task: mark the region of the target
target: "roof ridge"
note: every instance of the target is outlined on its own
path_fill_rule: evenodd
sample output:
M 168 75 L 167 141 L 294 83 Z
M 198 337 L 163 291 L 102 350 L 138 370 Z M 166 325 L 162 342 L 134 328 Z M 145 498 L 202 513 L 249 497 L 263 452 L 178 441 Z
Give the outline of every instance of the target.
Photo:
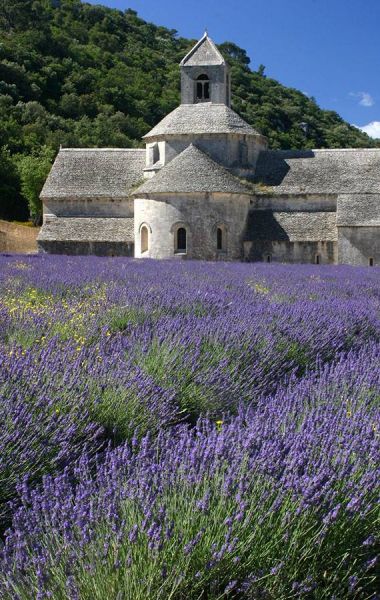
M 64 148 L 66 147 L 62 147 L 58 150 L 61 152 L 106 152 L 104 151 L 111 152 L 145 152 L 145 149 L 135 148 L 109 148 L 105 147 L 99 148 L 100 147 L 92 148 L 84 148 L 80 147 L 76 148 L 72 147 Z

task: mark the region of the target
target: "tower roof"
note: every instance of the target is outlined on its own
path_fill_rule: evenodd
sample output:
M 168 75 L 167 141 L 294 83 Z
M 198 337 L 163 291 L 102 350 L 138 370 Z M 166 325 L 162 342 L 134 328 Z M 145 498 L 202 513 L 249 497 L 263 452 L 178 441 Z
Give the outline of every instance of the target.
M 178 155 L 162 169 L 152 178 L 143 183 L 133 194 L 138 197 L 140 194 L 159 193 L 197 193 L 216 192 L 223 193 L 248 194 L 249 192 L 245 186 L 225 168 L 215 162 L 207 155 L 192 144 Z
M 206 32 L 205 32 L 203 36 L 183 59 L 180 64 L 182 66 L 189 66 L 222 65 L 226 64 L 224 58 Z
M 225 133 L 239 133 L 245 135 L 261 135 L 245 121 L 241 117 L 225 104 L 215 104 L 206 102 L 197 104 L 181 104 L 161 121 L 149 132 L 144 137 L 144 139 L 158 136 L 214 133 L 218 134 Z

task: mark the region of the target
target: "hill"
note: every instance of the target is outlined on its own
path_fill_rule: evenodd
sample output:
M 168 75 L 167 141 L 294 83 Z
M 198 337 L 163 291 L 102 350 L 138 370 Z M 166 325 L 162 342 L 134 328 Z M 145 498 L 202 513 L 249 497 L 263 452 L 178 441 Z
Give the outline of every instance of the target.
M 132 10 L 121 11 L 83 3 L 77 0 L 0 0 L 0 218 L 26 218 L 28 213 L 25 198 L 27 198 L 33 215 L 33 203 L 52 157 L 61 144 L 65 146 L 101 146 L 136 147 L 141 145 L 141 137 L 179 103 L 179 61 L 196 41 L 178 37 L 176 31 L 145 22 Z M 249 69 L 250 60 L 245 51 L 233 43 L 227 42 L 218 46 L 231 65 L 233 108 L 254 127 L 266 135 L 272 148 L 372 147 L 380 144 L 344 121 L 335 111 L 321 110 L 314 100 L 265 76 L 265 69 L 261 64 L 256 72 Z

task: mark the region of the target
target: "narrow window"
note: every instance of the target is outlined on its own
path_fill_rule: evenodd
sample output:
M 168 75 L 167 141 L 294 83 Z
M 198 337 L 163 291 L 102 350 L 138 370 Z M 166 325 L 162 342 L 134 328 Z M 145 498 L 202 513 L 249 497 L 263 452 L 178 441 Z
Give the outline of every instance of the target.
M 222 249 L 223 251 L 223 231 L 221 227 L 218 227 L 217 230 L 217 250 L 221 251 Z
M 266 261 L 267 263 L 271 263 L 272 262 L 272 258 L 270 254 L 269 253 L 266 257 Z
M 152 165 L 156 163 L 160 160 L 159 144 L 156 141 L 155 143 L 148 146 L 147 145 L 148 159 L 148 165 Z
M 317 254 L 315 256 L 315 264 L 318 265 L 320 264 L 320 256 L 321 255 Z
M 239 144 L 239 150 L 240 162 L 241 166 L 246 166 L 248 161 L 248 147 L 246 141 L 241 141 Z
M 207 75 L 201 75 L 197 78 L 196 89 L 196 98 L 201 101 L 210 99 L 210 83 L 209 79 Z
M 159 146 L 156 142 L 153 148 L 153 162 L 154 164 L 158 162 L 159 162 L 160 158 Z
M 370 257 L 368 260 L 368 266 L 373 267 L 374 265 L 374 261 L 373 257 Z
M 180 227 L 177 231 L 177 245 L 176 243 L 177 248 L 176 248 L 178 252 L 186 252 L 187 248 L 187 233 L 185 228 L 184 227 Z
M 148 251 L 149 247 L 149 234 L 148 229 L 145 225 L 141 227 L 140 235 L 141 249 L 141 253 Z

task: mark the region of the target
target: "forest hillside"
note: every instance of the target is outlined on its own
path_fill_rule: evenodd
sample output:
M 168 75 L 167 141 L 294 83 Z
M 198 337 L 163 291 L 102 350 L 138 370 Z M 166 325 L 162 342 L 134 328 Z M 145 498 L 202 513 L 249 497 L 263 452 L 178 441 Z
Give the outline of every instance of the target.
M 196 41 L 179 37 L 176 31 L 145 22 L 132 10 L 121 11 L 70 0 L 0 0 L 0 218 L 21 220 L 38 216 L 38 192 L 60 145 L 92 147 L 96 146 L 141 147 L 141 137 L 179 103 L 179 62 Z M 218 46 L 231 65 L 233 109 L 268 138 L 271 148 L 372 147 L 380 144 L 343 120 L 335 111 L 321 110 L 313 99 L 266 76 L 264 65 L 252 70 L 245 50 L 230 41 Z

